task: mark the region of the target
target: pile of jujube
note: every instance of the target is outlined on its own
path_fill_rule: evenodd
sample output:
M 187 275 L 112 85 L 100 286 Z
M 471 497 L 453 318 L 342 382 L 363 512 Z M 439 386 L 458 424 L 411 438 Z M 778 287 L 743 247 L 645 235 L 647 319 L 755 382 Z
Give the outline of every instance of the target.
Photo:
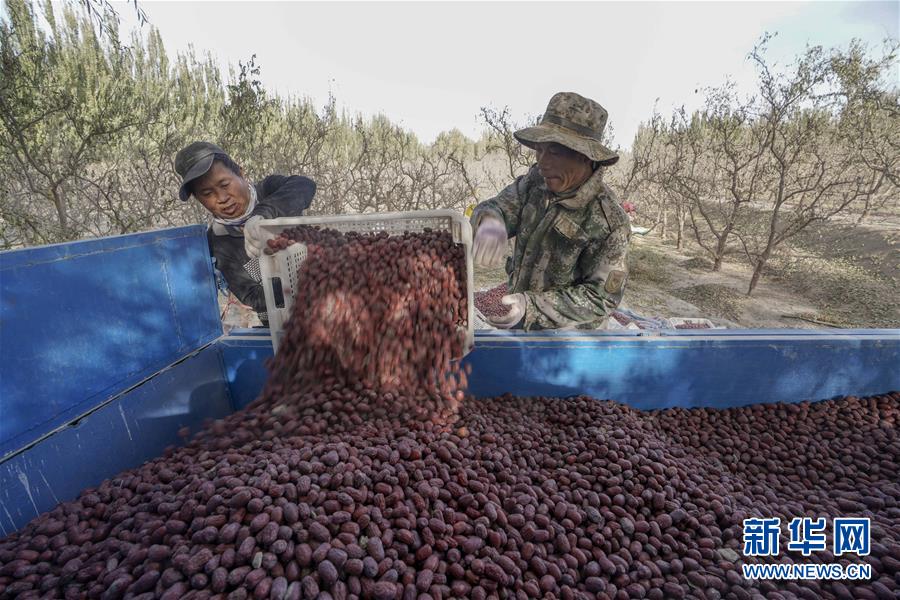
M 611 316 L 621 325 L 626 326 L 634 320 L 619 311 L 612 311 Z
M 308 257 L 300 266 L 293 310 L 263 396 L 306 393 L 315 411 L 322 405 L 311 392 L 337 383 L 395 393 L 395 408 L 438 419 L 455 405 L 458 390 L 465 387 L 465 374 L 460 371 L 457 360 L 462 357 L 467 319 L 466 260 L 464 245 L 454 243 L 449 232 L 428 230 L 391 236 L 386 233 L 368 234 L 298 226 L 284 232 L 269 244 L 274 250 L 296 243 L 307 244 Z
M 316 230 L 289 233 L 313 249 L 299 274 L 303 286 L 266 389 L 250 407 L 211 424 L 185 446 L 109 480 L 46 513 L 0 543 L 0 597 L 192 598 L 275 599 L 324 598 L 428 599 L 451 598 L 737 598 L 895 598 L 900 576 L 900 393 L 791 404 L 763 404 L 725 410 L 679 408 L 649 412 L 591 398 L 475 398 L 459 395 L 459 372 L 440 358 L 459 349 L 451 323 L 465 313 L 442 299 L 418 308 L 432 311 L 418 356 L 435 358 L 428 369 L 400 364 L 410 357 L 404 344 L 386 344 L 370 332 L 405 337 L 403 325 L 362 323 L 354 329 L 347 314 L 331 318 L 332 339 L 309 321 L 326 301 L 340 312 L 336 294 L 367 320 L 399 309 L 391 301 L 404 284 L 404 277 L 432 275 L 452 287 L 453 245 L 410 243 L 416 256 L 395 272 L 378 261 L 398 260 L 382 239 L 365 247 L 376 254 L 353 254 L 348 236 Z M 871 518 L 871 555 L 862 557 L 816 552 L 807 558 L 783 549 L 777 561 L 872 564 L 872 581 L 752 582 L 741 577 L 742 549 L 742 521 L 750 516 L 780 516 L 785 525 L 793 517 L 861 516 Z M 397 377 L 356 362 L 366 342 L 386 355 L 376 364 L 397 367 Z M 382 306 L 366 311 L 349 297 L 363 290 Z M 305 343 L 312 343 L 328 360 L 305 353 Z M 383 277 L 358 279 L 366 269 Z M 273 249 L 290 244 L 286 236 Z
M 507 284 L 504 283 L 487 290 L 474 292 L 474 302 L 477 309 L 486 317 L 495 317 L 504 315 L 508 312 L 509 307 L 501 302 L 502 298 L 508 294 Z
M 706 323 L 694 321 L 689 321 L 675 325 L 675 329 L 709 329 L 709 325 Z

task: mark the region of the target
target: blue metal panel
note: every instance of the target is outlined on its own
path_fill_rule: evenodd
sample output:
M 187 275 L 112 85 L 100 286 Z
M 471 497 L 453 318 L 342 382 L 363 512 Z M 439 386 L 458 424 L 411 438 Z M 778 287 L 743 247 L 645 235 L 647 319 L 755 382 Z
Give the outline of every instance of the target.
M 166 370 L 86 416 L 77 423 L 63 428 L 0 464 L 0 538 L 16 531 L 36 516 L 51 509 L 60 502 L 74 499 L 83 490 L 119 473 L 160 455 L 167 446 L 181 443 L 176 431 L 186 426 L 196 433 L 206 418 L 218 419 L 232 412 L 228 389 L 222 375 L 221 357 L 216 346 L 210 346 Z
M 258 397 L 268 375 L 265 364 L 273 355 L 272 341 L 268 329 L 239 329 L 222 338 L 217 344 L 222 354 L 226 378 L 234 405 L 236 410 L 242 409 Z
M 619 401 L 643 410 L 671 407 L 732 407 L 755 403 L 819 400 L 841 395 L 869 395 L 900 389 L 900 330 L 853 330 L 831 331 L 784 330 L 725 330 L 648 335 L 644 332 L 544 332 L 538 335 L 515 332 L 476 332 L 475 350 L 464 360 L 474 367 L 468 390 L 479 398 L 509 393 L 526 396 L 569 396 L 581 394 Z M 272 355 L 268 338 L 243 333 L 223 337 L 220 342 L 230 387 L 237 407 L 244 407 L 258 395 L 267 374 L 261 362 Z
M 465 360 L 473 366 L 469 389 L 475 396 L 493 396 L 508 392 L 516 395 L 564 397 L 581 394 L 622 402 L 644 410 L 679 406 L 728 408 L 750 404 L 824 399 L 840 395 L 870 395 L 900 389 L 900 330 L 858 330 L 834 331 L 778 330 L 763 331 L 725 330 L 710 332 L 670 333 L 652 336 L 618 336 L 611 332 L 584 333 L 550 332 L 541 335 L 492 332 L 476 336 L 476 349 Z
M 6 456 L 221 335 L 212 267 L 203 226 L 192 226 L 145 233 L 77 242 L 0 253 L 0 420 L 0 456 Z

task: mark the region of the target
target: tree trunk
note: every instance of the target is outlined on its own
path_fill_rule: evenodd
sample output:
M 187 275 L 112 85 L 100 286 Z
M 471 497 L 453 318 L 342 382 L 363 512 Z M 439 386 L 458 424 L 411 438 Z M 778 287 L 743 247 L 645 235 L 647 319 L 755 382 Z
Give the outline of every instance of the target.
M 720 271 L 723 262 L 727 241 L 727 229 L 722 235 L 718 237 L 714 257 L 714 265 L 712 270 L 716 272 Z
M 748 287 L 747 296 L 751 296 L 761 277 L 763 269 L 771 255 L 771 248 L 767 247 L 760 256 L 756 264 Z
M 761 272 L 764 264 L 763 262 L 758 262 L 755 266 L 749 285 L 747 293 L 747 296 L 751 296 L 761 276 Z
M 664 208 L 662 212 L 662 219 L 661 236 L 662 240 L 665 240 L 667 235 L 668 215 L 668 211 Z
M 714 256 L 714 262 L 713 271 L 719 271 L 724 260 L 724 255 L 726 251 L 728 238 L 733 228 L 733 221 L 728 223 L 717 238 L 716 250 Z
M 684 212 L 681 207 L 676 208 L 677 226 L 677 246 L 676 246 L 679 251 L 683 249 L 683 242 L 684 224 L 685 220 L 684 216 Z
M 59 225 L 63 240 L 68 240 L 69 238 L 67 213 L 65 199 L 59 191 L 57 187 L 53 187 L 50 191 L 51 195 L 51 199 L 56 209 Z

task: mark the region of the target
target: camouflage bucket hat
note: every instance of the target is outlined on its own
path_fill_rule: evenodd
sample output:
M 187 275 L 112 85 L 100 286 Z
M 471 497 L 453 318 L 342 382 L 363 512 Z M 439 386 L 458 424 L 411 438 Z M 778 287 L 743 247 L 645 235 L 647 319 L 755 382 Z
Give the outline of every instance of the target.
M 189 186 L 190 182 L 204 175 L 212 166 L 215 154 L 223 154 L 227 156 L 226 152 L 218 146 L 209 142 L 194 142 L 177 153 L 175 160 L 175 170 L 182 178 L 182 183 L 179 192 L 179 198 L 185 202 L 190 196 Z
M 555 142 L 582 154 L 593 160 L 605 165 L 612 165 L 619 159 L 618 155 L 604 145 L 601 141 L 608 117 L 607 111 L 600 105 L 594 101 L 572 92 L 559 92 L 552 97 L 539 125 L 515 131 L 514 136 L 521 144 L 533 149 L 537 143 Z

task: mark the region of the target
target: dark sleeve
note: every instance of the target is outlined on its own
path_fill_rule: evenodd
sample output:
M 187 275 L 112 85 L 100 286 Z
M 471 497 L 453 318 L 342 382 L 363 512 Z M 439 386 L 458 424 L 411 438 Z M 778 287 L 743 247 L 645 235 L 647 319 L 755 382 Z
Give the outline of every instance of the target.
M 303 176 L 293 176 L 271 175 L 257 184 L 257 191 L 260 199 L 256 208 L 253 212 L 253 216 L 261 216 L 267 219 L 294 216 L 301 216 L 304 210 L 310 206 L 316 191 L 316 185 L 313 180 Z
M 265 312 L 267 309 L 262 285 L 251 277 L 244 266 L 249 260 L 243 249 L 243 238 L 237 238 L 239 242 L 225 236 L 219 239 L 211 233 L 207 235 L 211 252 L 216 260 L 216 266 L 222 273 L 228 285 L 229 291 L 242 303 L 249 306 L 257 312 Z

